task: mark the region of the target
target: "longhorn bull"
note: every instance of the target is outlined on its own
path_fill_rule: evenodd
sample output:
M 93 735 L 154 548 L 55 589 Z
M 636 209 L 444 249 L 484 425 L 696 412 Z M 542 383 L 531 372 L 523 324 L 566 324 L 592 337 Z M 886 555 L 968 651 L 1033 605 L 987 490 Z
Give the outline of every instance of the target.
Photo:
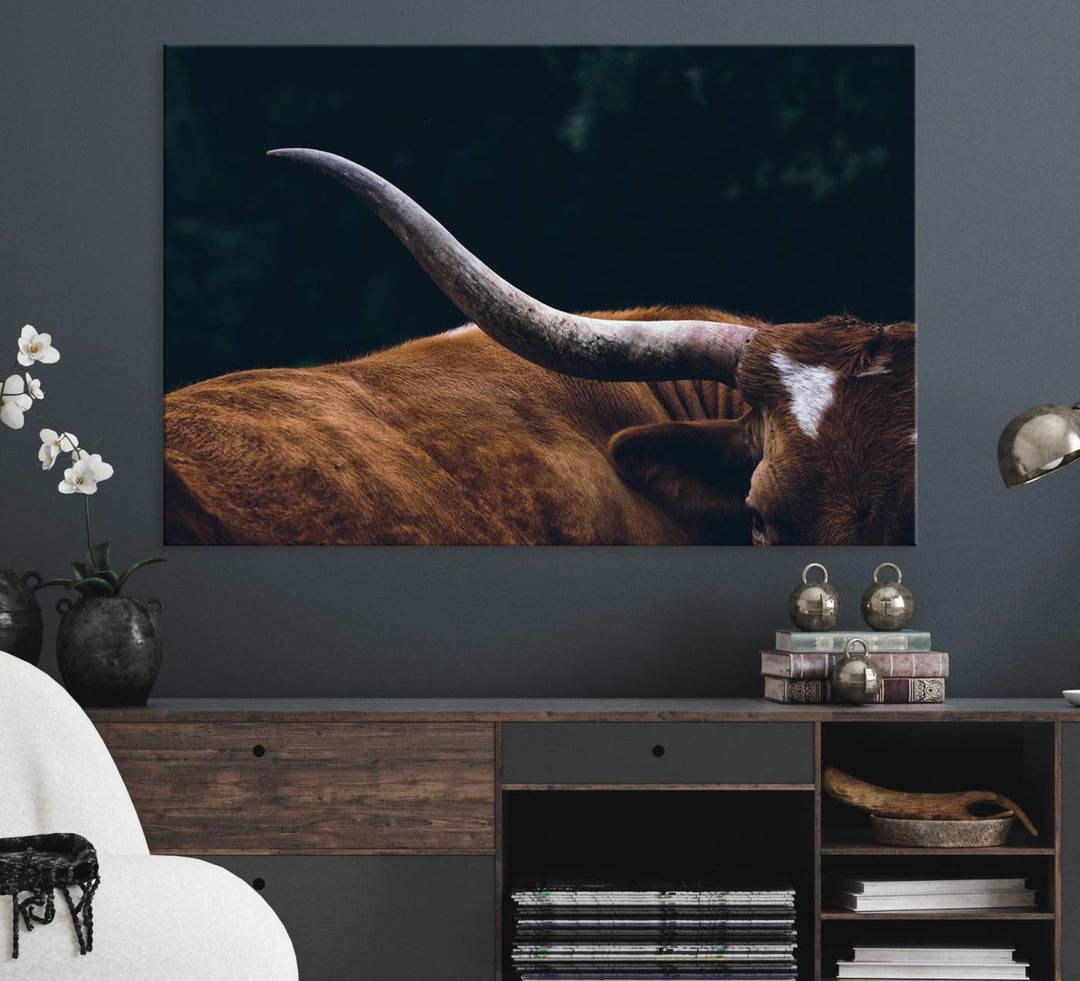
M 701 307 L 640 309 L 579 315 L 553 309 L 500 278 L 400 189 L 352 161 L 322 151 L 284 148 L 267 155 L 307 163 L 346 185 L 382 219 L 471 323 L 350 362 L 311 368 L 253 370 L 224 375 L 174 391 L 165 397 L 166 537 L 168 543 L 291 544 L 904 544 L 913 542 L 915 482 L 915 324 L 869 325 L 849 316 L 777 325 Z

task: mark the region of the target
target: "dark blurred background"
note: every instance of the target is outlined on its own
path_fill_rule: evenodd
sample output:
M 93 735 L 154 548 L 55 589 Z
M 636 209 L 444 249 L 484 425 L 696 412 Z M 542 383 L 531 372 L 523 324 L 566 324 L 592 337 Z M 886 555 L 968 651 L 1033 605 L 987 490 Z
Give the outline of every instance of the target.
M 703 303 L 776 321 L 807 320 L 845 311 L 882 322 L 914 318 L 914 51 L 913 47 L 170 47 L 166 50 L 166 309 L 166 390 L 235 369 L 336 361 L 454 326 L 463 321 L 378 220 L 334 182 L 292 163 L 265 159 L 264 150 L 284 145 L 328 149 L 363 163 L 405 190 L 498 272 L 547 303 L 576 311 L 658 303 Z

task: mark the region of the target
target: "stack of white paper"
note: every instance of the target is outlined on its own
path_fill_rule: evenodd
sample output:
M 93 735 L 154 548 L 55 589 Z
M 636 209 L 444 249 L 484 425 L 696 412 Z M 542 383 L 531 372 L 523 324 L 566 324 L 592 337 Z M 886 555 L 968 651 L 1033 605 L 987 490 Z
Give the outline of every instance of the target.
M 839 961 L 838 976 L 846 981 L 880 981 L 884 979 L 918 979 L 922 981 L 975 981 L 996 981 L 1000 979 L 1027 979 L 1028 963 L 1015 959 L 1015 950 L 1011 948 L 991 947 L 862 947 L 854 949 L 854 959 Z
M 853 878 L 834 876 L 828 880 L 825 896 L 828 902 L 845 909 L 861 912 L 871 912 L 1032 907 L 1036 905 L 1035 891 L 1026 887 L 1025 878 L 945 878 L 937 879 L 885 878 Z

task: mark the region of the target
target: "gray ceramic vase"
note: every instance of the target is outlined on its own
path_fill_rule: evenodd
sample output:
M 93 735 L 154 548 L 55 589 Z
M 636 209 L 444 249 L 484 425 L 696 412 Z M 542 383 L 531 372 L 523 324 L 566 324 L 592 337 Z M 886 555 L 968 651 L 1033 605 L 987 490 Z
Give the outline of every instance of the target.
M 0 650 L 35 665 L 39 662 L 43 638 L 43 624 L 40 606 L 34 592 L 30 587 L 29 580 L 42 578 L 37 573 L 27 572 L 22 577 L 12 570 L 0 570 Z
M 162 653 L 157 617 L 163 606 L 156 600 L 144 601 L 122 597 L 85 597 L 74 603 L 65 596 L 57 604 L 57 610 L 63 615 L 57 637 L 57 659 L 64 685 L 79 704 L 86 707 L 127 706 L 145 705 L 159 673 Z

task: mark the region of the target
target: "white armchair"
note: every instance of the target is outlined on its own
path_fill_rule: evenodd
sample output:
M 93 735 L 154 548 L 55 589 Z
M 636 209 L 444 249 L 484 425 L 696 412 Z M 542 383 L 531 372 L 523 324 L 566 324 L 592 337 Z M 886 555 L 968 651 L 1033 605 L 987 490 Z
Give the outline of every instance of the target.
M 20 934 L 20 958 L 12 959 L 10 898 L 0 896 L 0 980 L 65 981 L 69 978 L 120 981 L 297 981 L 297 965 L 290 938 L 274 913 L 251 886 L 220 867 L 191 858 L 150 855 L 140 822 L 118 771 L 92 722 L 57 683 L 34 667 L 0 651 L 0 838 L 69 831 L 87 838 L 97 848 L 102 882 L 94 898 L 94 950 L 81 956 L 71 920 L 61 902 L 54 923 Z

